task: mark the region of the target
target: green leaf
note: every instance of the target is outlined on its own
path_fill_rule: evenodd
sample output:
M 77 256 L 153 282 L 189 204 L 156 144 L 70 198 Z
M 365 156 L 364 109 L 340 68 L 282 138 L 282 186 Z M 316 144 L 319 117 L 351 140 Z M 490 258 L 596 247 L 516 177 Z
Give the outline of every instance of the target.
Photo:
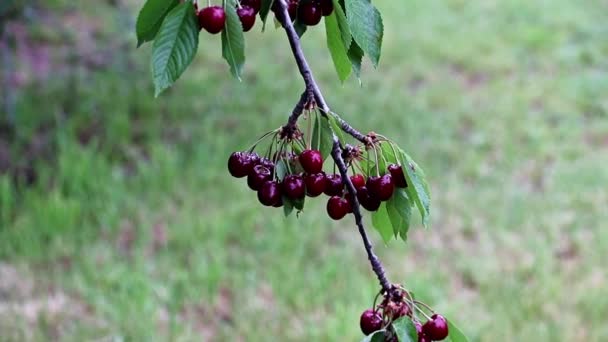
M 361 342 L 383 342 L 385 338 L 385 330 L 379 330 L 365 337 Z
M 283 197 L 283 204 L 284 216 L 287 217 L 293 212 L 294 207 L 290 200 L 287 197 Z
M 316 123 L 314 126 L 312 137 L 312 141 L 311 146 L 315 149 L 319 150 L 322 155 L 324 160 L 328 159 L 331 153 L 333 146 L 333 131 L 328 121 L 317 114 Z
M 173 9 L 179 2 L 179 0 L 147 0 L 138 15 L 136 24 L 137 48 L 146 42 L 154 40 L 163 22 L 163 20 L 172 8 Z
M 387 210 L 386 206 L 386 202 L 383 202 L 377 211 L 372 213 L 372 224 L 376 230 L 380 233 L 385 243 L 389 242 L 393 235 L 393 231 L 392 226 Z
M 348 21 L 343 9 L 342 5 L 341 5 L 339 0 L 333 0 L 334 10 L 339 28 L 340 29 L 341 37 L 344 47 L 348 51 L 351 45 L 352 40 L 352 36 L 348 25 Z
M 245 54 L 244 50 L 245 46 L 242 25 L 236 11 L 236 0 L 227 0 L 225 8 L 226 16 L 226 23 L 221 35 L 222 45 L 222 56 L 229 63 L 231 75 L 240 80 L 243 66 L 245 62 Z
M 276 174 L 278 179 L 281 180 L 288 174 L 288 169 L 286 164 L 284 160 L 280 160 L 276 165 Z
M 300 38 L 303 36 L 307 29 L 307 25 L 303 23 L 298 19 L 297 18 L 293 24 L 293 25 L 296 32 Z
M 350 30 L 353 38 L 369 57 L 375 67 L 377 67 L 380 58 L 383 33 L 383 25 L 380 12 L 373 6 L 370 0 L 346 0 L 345 3 L 347 16 Z
M 467 342 L 469 341 L 465 334 L 454 324 L 451 320 L 447 319 L 448 323 L 448 330 L 449 334 L 448 337 L 448 341 L 455 342 Z
M 407 234 L 410 228 L 410 224 L 412 205 L 406 192 L 404 189 L 396 189 L 390 200 L 386 202 L 387 210 L 393 229 L 393 233 L 395 237 L 400 236 L 403 241 L 407 241 Z
M 362 60 L 364 53 L 363 51 L 355 41 L 353 41 L 350 46 L 350 47 L 348 51 L 348 56 L 352 66 L 352 69 L 355 75 L 359 80 L 360 84 L 361 83 L 360 79 Z
M 404 162 L 402 166 L 406 180 L 408 185 L 406 189 L 409 196 L 415 203 L 418 208 L 422 218 L 422 222 L 425 227 L 428 227 L 428 223 L 430 214 L 430 196 L 428 184 L 423 170 L 402 150 L 400 150 L 401 155 Z
M 262 4 L 260 10 L 259 15 L 263 23 L 262 31 L 264 31 L 268 14 L 269 13 L 271 8 L 274 1 L 275 0 L 262 0 Z
M 327 118 L 329 122 L 334 134 L 336 134 L 336 135 L 342 144 L 345 144 L 345 140 L 343 132 L 339 124 L 338 123 L 338 118 L 337 114 L 333 113 L 327 113 Z
M 347 53 L 347 49 L 342 40 L 337 18 L 336 11 L 335 11 L 329 16 L 325 17 L 325 22 L 327 45 L 337 73 L 340 80 L 343 82 L 347 79 L 351 72 L 351 64 Z
M 382 152 L 382 154 L 388 165 L 389 164 L 397 164 L 398 162 L 397 158 L 399 157 L 399 153 L 397 149 L 399 149 L 396 147 L 391 145 L 391 143 L 385 141 L 380 144 Z
M 155 39 L 152 54 L 152 70 L 155 87 L 155 96 L 157 96 L 163 91 L 168 88 L 177 80 L 192 61 L 198 48 L 198 38 L 199 30 L 194 8 L 190 2 L 185 2 L 173 8 L 165 18 Z
M 304 198 L 292 200 L 293 206 L 300 211 L 301 211 L 304 209 L 305 201 L 305 197 L 302 197 Z
M 418 342 L 418 335 L 414 324 L 409 317 L 402 317 L 392 323 L 393 328 L 397 336 L 399 342 Z

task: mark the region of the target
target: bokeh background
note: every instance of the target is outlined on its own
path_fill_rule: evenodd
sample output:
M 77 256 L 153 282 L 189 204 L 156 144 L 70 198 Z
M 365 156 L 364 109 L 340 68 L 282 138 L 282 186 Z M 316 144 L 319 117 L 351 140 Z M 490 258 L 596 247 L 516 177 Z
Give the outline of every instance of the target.
M 154 100 L 149 67 L 150 47 L 135 49 L 134 20 L 142 1 L 2 1 L 0 60 L 0 341 L 133 341 L 355 341 L 361 338 L 357 318 L 370 305 L 378 288 L 351 218 L 334 224 L 326 217 L 323 200 L 311 201 L 300 218 L 284 219 L 281 211 L 262 208 L 242 180 L 231 179 L 225 167 L 228 154 L 248 146 L 259 134 L 282 125 L 303 88 L 283 32 L 271 28 L 261 35 L 259 24 L 247 36 L 247 64 L 242 84 L 231 79 L 220 52 L 219 37 L 201 33 L 199 55 L 189 70 L 171 90 Z M 383 246 L 377 233 L 370 232 L 392 280 L 401 283 L 461 326 L 473 341 L 608 341 L 608 226 L 608 2 L 597 0 L 483 0 L 377 0 L 386 28 L 382 61 L 377 71 L 365 64 L 361 87 L 355 79 L 340 85 L 326 49 L 323 26 L 312 29 L 304 37 L 305 51 L 331 107 L 363 131 L 379 131 L 395 139 L 424 167 L 433 190 L 431 229 L 423 230 L 417 216 L 408 241 Z

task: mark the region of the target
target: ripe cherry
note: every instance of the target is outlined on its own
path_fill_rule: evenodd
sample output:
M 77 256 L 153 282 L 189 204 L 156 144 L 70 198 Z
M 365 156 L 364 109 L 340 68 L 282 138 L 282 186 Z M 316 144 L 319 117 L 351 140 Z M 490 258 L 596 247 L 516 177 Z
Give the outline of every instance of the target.
M 348 214 L 350 205 L 347 200 L 341 197 L 337 196 L 333 196 L 328 200 L 327 207 L 327 212 L 330 217 L 334 220 L 340 220 Z
M 275 164 L 272 160 L 271 160 L 267 158 L 263 157 L 261 158 L 257 158 L 257 159 L 254 166 L 257 165 L 261 165 L 269 169 L 272 174 L 274 172 Z
M 282 199 L 281 188 L 278 182 L 274 181 L 266 181 L 261 187 L 257 193 L 260 203 L 266 206 L 280 206 L 280 203 L 282 203 Z
M 383 324 L 382 318 L 379 313 L 371 309 L 366 309 L 362 314 L 360 318 L 360 327 L 362 331 L 366 336 L 371 334 L 376 331 L 382 329 L 382 322 Z
M 389 165 L 388 170 L 390 173 L 393 179 L 396 188 L 406 188 L 407 186 L 407 182 L 404 175 L 403 171 L 402 166 L 396 164 L 393 164 Z
M 255 191 L 259 190 L 262 185 L 267 181 L 271 179 L 272 174 L 270 170 L 264 166 L 260 165 L 256 165 L 253 169 L 249 174 L 247 180 L 248 185 L 251 189 Z
M 256 14 L 260 11 L 261 7 L 261 0 L 241 0 L 240 3 L 242 7 L 247 6 L 251 8 L 255 11 L 255 15 Z
M 416 329 L 418 336 L 418 342 L 431 342 L 430 338 L 427 337 L 422 331 L 422 326 L 420 322 L 416 321 L 415 324 Z
M 254 164 L 257 162 L 258 158 L 257 154 L 253 153 L 243 152 L 233 152 L 229 158 L 228 164 L 228 168 L 231 175 L 237 178 L 241 178 L 246 176 L 250 173 L 253 168 Z
M 341 196 L 344 188 L 341 177 L 339 174 L 328 174 L 330 175 L 326 175 L 325 182 L 325 186 L 324 193 L 329 196 Z
M 198 14 L 199 26 L 207 31 L 212 34 L 216 34 L 222 31 L 224 27 L 226 19 L 225 10 L 220 6 L 210 6 L 201 10 Z
M 386 201 L 391 198 L 394 191 L 394 184 L 392 178 L 390 174 L 386 174 L 380 177 L 376 176 L 369 177 L 366 185 L 372 197 L 375 197 L 381 201 Z
M 353 204 L 352 195 L 351 197 L 350 193 L 346 193 L 345 197 L 344 197 L 347 202 L 348 206 L 347 208 L 348 210 L 347 214 L 348 213 L 353 213 Z
M 316 150 L 305 150 L 300 154 L 299 159 L 300 163 L 305 171 L 310 174 L 318 173 L 322 171 L 323 163 L 323 158 L 320 151 Z
M 244 5 L 243 6 L 237 9 L 237 14 L 242 24 L 243 29 L 244 33 L 250 31 L 253 26 L 254 26 L 256 18 L 256 14 L 255 10 L 251 7 Z
M 381 204 L 380 200 L 370 194 L 368 189 L 365 185 L 357 190 L 357 197 L 361 206 L 367 210 L 371 212 L 378 210 Z
M 312 197 L 316 197 L 323 193 L 325 189 L 325 181 L 326 183 L 325 176 L 326 178 L 324 171 L 319 173 L 311 174 L 306 175 L 304 179 L 305 179 L 306 191 L 308 196 Z
M 305 188 L 305 183 L 303 177 L 300 175 L 291 174 L 286 176 L 283 180 L 282 185 L 282 190 L 286 197 L 290 199 L 300 199 L 304 197 L 306 193 Z
M 318 0 L 318 3 L 321 9 L 323 17 L 324 16 L 328 16 L 332 14 L 334 8 L 333 5 L 333 1 L 331 0 Z
M 288 11 L 290 18 L 292 21 L 296 19 L 297 15 L 297 10 L 299 1 L 297 0 L 289 0 L 288 3 Z
M 349 177 L 353 185 L 357 190 L 362 187 L 365 186 L 366 182 L 364 176 L 360 174 L 356 174 Z
M 298 9 L 298 18 L 305 24 L 309 26 L 313 26 L 317 25 L 320 21 L 322 16 L 322 11 L 320 6 L 315 2 L 311 0 L 307 1 L 303 1 L 299 4 Z
M 440 341 L 445 339 L 448 335 L 448 327 L 447 320 L 443 316 L 436 314 L 431 315 L 431 320 L 427 321 L 422 327 L 422 331 L 425 335 L 429 337 L 430 340 L 436 341 Z

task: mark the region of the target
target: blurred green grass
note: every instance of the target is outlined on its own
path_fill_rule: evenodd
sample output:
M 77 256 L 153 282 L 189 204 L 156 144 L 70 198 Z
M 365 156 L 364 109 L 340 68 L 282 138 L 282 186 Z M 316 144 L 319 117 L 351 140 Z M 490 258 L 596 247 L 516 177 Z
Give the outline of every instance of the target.
M 27 143 L 43 124 L 52 123 L 53 162 L 37 162 L 38 180 L 34 187 L 15 189 L 7 175 L 0 179 L 0 331 L 6 340 L 169 340 L 240 341 L 285 340 L 358 341 L 358 315 L 372 303 L 377 286 L 354 226 L 348 219 L 336 224 L 327 219 L 322 201 L 312 201 L 300 218 L 284 219 L 280 211 L 262 208 L 243 182 L 229 178 L 225 163 L 230 152 L 244 148 L 261 133 L 282 125 L 303 88 L 282 31 L 247 33 L 247 64 L 243 83 L 231 80 L 220 54 L 218 37 L 201 34 L 200 52 L 195 63 L 170 92 L 154 101 L 147 65 L 149 47 L 136 51 L 129 23 L 121 23 L 116 10 L 71 4 L 71 11 L 102 21 L 107 36 L 129 35 L 129 45 L 114 56 L 111 64 L 98 70 L 69 69 L 32 86 L 17 89 L 15 146 Z M 322 26 L 309 31 L 304 38 L 305 51 L 331 107 L 361 130 L 382 132 L 401 144 L 424 167 L 433 190 L 431 230 L 414 227 L 407 244 L 394 242 L 386 248 L 372 231 L 377 249 L 393 281 L 401 282 L 436 309 L 457 321 L 473 341 L 605 341 L 608 335 L 604 319 L 608 314 L 606 205 L 608 201 L 608 61 L 608 4 L 600 1 L 510 1 L 414 0 L 376 2 L 383 13 L 386 33 L 380 68 L 364 68 L 362 88 L 354 79 L 340 86 L 325 47 Z M 86 144 L 81 144 L 81 133 L 94 122 L 103 128 Z M 139 2 L 129 2 L 131 21 Z M 55 12 L 66 6 L 52 5 Z

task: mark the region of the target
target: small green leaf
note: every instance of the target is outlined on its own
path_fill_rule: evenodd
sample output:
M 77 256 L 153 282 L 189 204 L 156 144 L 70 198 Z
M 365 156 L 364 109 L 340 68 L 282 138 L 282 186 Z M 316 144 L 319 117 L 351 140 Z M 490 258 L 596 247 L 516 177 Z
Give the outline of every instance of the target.
M 469 341 L 465 334 L 449 319 L 447 319 L 448 323 L 448 330 L 449 334 L 448 337 L 448 341 L 455 342 L 467 342 Z
M 384 158 L 387 162 L 387 164 L 397 164 L 398 162 L 397 158 L 399 157 L 399 152 L 397 151 L 397 147 L 393 146 L 392 146 L 390 142 L 385 141 L 381 143 L 382 154 Z
M 353 72 L 354 72 L 355 76 L 359 79 L 359 83 L 361 83 L 360 79 L 362 60 L 364 55 L 363 51 L 355 41 L 353 41 L 350 46 L 348 53 L 349 59 L 351 63 Z
M 236 0 L 227 0 L 225 8 L 226 16 L 226 23 L 221 35 L 222 45 L 222 56 L 229 63 L 231 74 L 237 79 L 241 80 L 241 75 L 245 60 L 245 54 L 244 50 L 245 46 L 242 25 L 236 11 Z
M 136 25 L 136 33 L 138 42 L 137 45 L 138 47 L 146 42 L 154 40 L 162 24 L 163 20 L 166 16 L 179 2 L 179 0 L 147 0 L 138 15 Z
M 375 68 L 377 67 L 380 58 L 383 33 L 383 25 L 380 12 L 373 6 L 370 0 L 345 0 L 346 14 L 348 19 L 349 27 L 353 38 L 362 49 L 369 56 Z
M 407 234 L 409 230 L 410 226 L 411 215 L 412 207 L 412 203 L 407 193 L 404 189 L 395 189 L 395 192 L 392 197 L 387 203 L 387 208 L 389 212 L 389 215 L 396 213 L 402 217 L 402 221 L 397 221 L 401 224 L 398 230 L 399 235 L 403 241 L 407 241 Z
M 351 72 L 351 64 L 344 44 L 342 40 L 341 34 L 337 19 L 336 10 L 329 16 L 325 17 L 325 21 L 327 44 L 336 71 L 340 80 L 343 82 L 347 79 Z
M 422 218 L 422 222 L 425 227 L 428 227 L 428 223 L 430 214 L 430 197 L 429 188 L 423 170 L 402 150 L 400 150 L 401 155 L 404 162 L 402 166 L 406 180 L 408 185 L 406 190 L 411 200 L 412 198 L 418 208 Z
M 284 216 L 287 217 L 292 213 L 294 208 L 292 203 L 291 202 L 287 197 L 283 197 L 283 204 Z
M 154 42 L 152 57 L 152 66 L 153 78 L 155 86 L 155 96 L 157 96 L 164 90 L 170 87 L 182 74 L 192 61 L 198 48 L 198 36 L 199 32 L 198 25 L 192 4 L 188 1 L 177 6 L 171 10 L 164 20 Z
M 383 342 L 385 339 L 385 330 L 379 330 L 365 337 L 361 342 Z
M 274 1 L 275 0 L 262 0 L 262 4 L 260 10 L 259 15 L 263 23 L 262 31 L 264 31 L 268 14 L 269 13 L 271 8 Z
M 409 317 L 402 317 L 392 323 L 393 329 L 394 329 L 399 342 L 418 342 L 418 335 L 414 324 Z
M 284 160 L 280 160 L 276 165 L 276 174 L 278 179 L 281 180 L 288 174 L 288 169 L 286 164 Z
M 292 200 L 293 206 L 300 211 L 301 211 L 304 209 L 305 201 L 305 196 L 304 198 Z
M 303 36 L 307 29 L 307 25 L 303 23 L 298 19 L 297 18 L 293 24 L 293 25 L 296 32 L 300 38 Z
M 333 146 L 333 131 L 327 119 L 321 118 L 318 114 L 316 117 L 317 122 L 314 126 L 312 137 L 312 141 L 311 146 L 315 149 L 319 150 L 322 155 L 324 160 L 328 159 L 331 153 Z
M 327 113 L 327 118 L 329 122 L 334 134 L 336 134 L 338 138 L 342 144 L 345 144 L 345 140 L 343 132 L 339 124 L 338 123 L 338 118 L 337 114 L 333 113 Z
M 393 235 L 393 231 L 392 226 L 387 210 L 386 206 L 386 202 L 383 202 L 377 211 L 372 213 L 372 224 L 376 230 L 380 233 L 385 243 L 389 242 Z
M 337 17 L 337 21 L 340 31 L 344 47 L 348 51 L 351 45 L 352 40 L 352 36 L 348 25 L 348 21 L 343 9 L 342 5 L 341 5 L 339 0 L 333 0 L 334 12 Z

